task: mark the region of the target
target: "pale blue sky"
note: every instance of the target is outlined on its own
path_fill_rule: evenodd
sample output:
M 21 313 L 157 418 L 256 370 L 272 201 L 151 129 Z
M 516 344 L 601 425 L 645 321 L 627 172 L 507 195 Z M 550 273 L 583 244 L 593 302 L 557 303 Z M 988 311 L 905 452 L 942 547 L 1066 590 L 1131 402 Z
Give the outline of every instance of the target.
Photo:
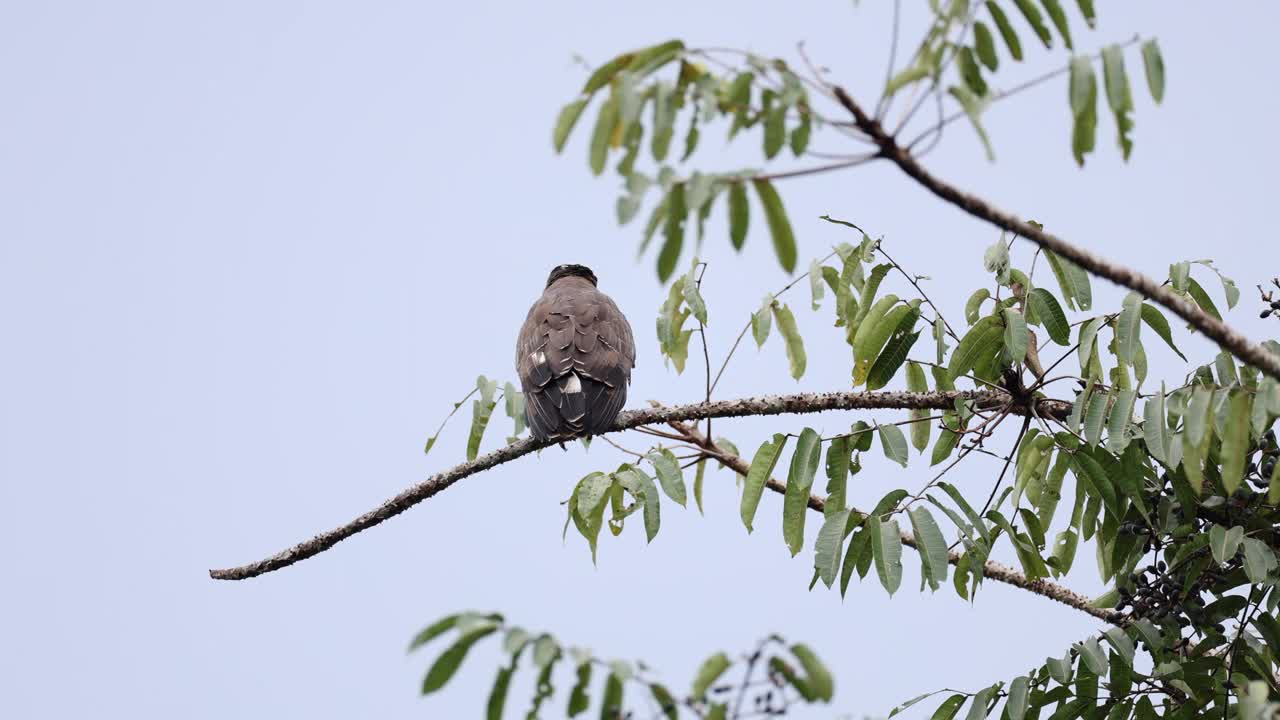
M 777 499 L 766 498 L 756 534 L 745 535 L 728 473 L 709 477 L 706 517 L 667 507 L 661 535 L 647 548 L 636 529 L 604 542 L 596 569 L 580 539 L 561 544 L 562 500 L 582 473 L 618 462 L 608 447 L 545 453 L 473 478 L 404 515 L 303 564 L 246 583 L 211 582 L 205 569 L 253 560 L 351 518 L 463 455 L 465 416 L 424 459 L 421 442 L 480 373 L 509 379 L 514 334 L 552 264 L 586 262 L 632 320 L 640 347 L 631 404 L 697 399 L 702 379 L 662 369 L 651 324 L 663 296 L 648 260 L 633 263 L 639 230 L 613 224 L 614 178 L 591 179 L 580 137 L 561 158 L 550 152 L 550 122 L 582 81 L 573 53 L 597 63 L 618 50 L 669 38 L 790 55 L 797 40 L 864 98 L 882 81 L 887 4 L 830 1 L 796 13 L 780 4 L 660 1 L 639 4 L 332 2 L 11 2 L 0 5 L 0 371 L 0 540 L 6 565 L 0 603 L 0 715 L 7 717 L 474 717 L 499 659 L 493 646 L 477 652 L 447 691 L 422 701 L 416 691 L 429 657 L 405 657 L 405 642 L 423 624 L 455 609 L 490 609 L 611 656 L 643 659 L 680 687 L 708 652 L 743 649 L 772 630 L 811 644 L 837 672 L 837 705 L 805 717 L 886 712 L 895 702 L 943 685 L 973 689 L 1030 668 L 1097 627 L 1089 617 L 991 583 L 970 606 L 949 593 L 917 594 L 918 562 L 909 557 L 903 590 L 891 601 L 873 580 L 839 594 L 806 590 L 812 560 L 789 558 L 780 537 Z M 1051 83 L 988 114 L 1000 163 L 988 166 L 969 128 L 957 123 L 928 163 L 941 174 L 1098 251 L 1163 278 L 1168 261 L 1212 255 L 1245 291 L 1235 322 L 1259 338 L 1277 328 L 1257 319 L 1254 284 L 1280 271 L 1274 228 L 1277 100 L 1271 43 L 1280 12 L 1275 4 L 1146 3 L 1101 8 L 1101 31 L 1076 30 L 1078 46 L 1093 49 L 1139 32 L 1159 36 L 1170 72 L 1167 99 L 1157 110 L 1138 79 L 1137 148 L 1128 166 L 1120 162 L 1105 117 L 1098 152 L 1083 172 L 1069 159 L 1065 83 Z M 848 235 L 814 218 L 824 213 L 851 218 L 884 238 L 953 314 L 983 277 L 979 255 L 996 233 L 935 201 L 890 168 L 876 166 L 782 186 L 806 261 Z M 709 228 L 711 340 L 721 354 L 763 292 L 783 284 L 758 221 L 744 255 L 732 254 L 718 218 Z M 722 385 L 724 396 L 846 386 L 848 350 L 799 296 L 793 303 L 809 339 L 810 371 L 798 385 L 787 378 L 780 346 L 747 350 Z M 847 428 L 849 414 L 717 424 L 746 449 L 770 429 Z M 853 498 L 864 505 L 894 487 L 918 488 L 927 470 L 898 471 L 877 460 L 858 476 Z M 709 138 L 699 164 L 710 170 L 758 162 L 754 151 L 724 155 Z M 993 466 L 980 458 L 955 476 L 962 487 L 985 493 Z M 1062 62 L 1038 51 L 1001 81 L 1005 86 Z M 1099 587 L 1087 550 L 1069 582 L 1090 593 Z M 1181 376 L 1165 350 L 1148 343 L 1154 375 Z M 1097 308 L 1119 303 L 1116 289 L 1096 282 Z M 1186 337 L 1181 344 L 1200 362 L 1213 356 L 1205 343 Z M 510 713 L 522 710 L 529 677 L 518 683 Z M 490 443 L 510 427 L 498 416 Z

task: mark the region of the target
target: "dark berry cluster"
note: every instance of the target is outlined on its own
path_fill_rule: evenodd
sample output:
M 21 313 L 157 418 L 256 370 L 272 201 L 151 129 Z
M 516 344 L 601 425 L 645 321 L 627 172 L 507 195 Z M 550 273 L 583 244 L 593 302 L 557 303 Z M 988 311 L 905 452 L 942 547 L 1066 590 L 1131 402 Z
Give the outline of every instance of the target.
M 1261 453 L 1260 459 L 1255 463 L 1251 461 L 1248 468 L 1250 481 L 1260 488 L 1266 488 L 1275 469 L 1277 461 L 1280 456 L 1280 448 L 1277 444 L 1277 439 L 1274 429 L 1269 429 L 1263 437 L 1260 449 Z
M 1267 307 L 1260 312 L 1260 317 L 1265 319 L 1273 314 L 1280 319 L 1280 300 L 1274 299 L 1272 291 L 1264 291 L 1261 286 L 1258 286 L 1262 301 Z M 1280 278 L 1272 278 L 1272 284 L 1280 289 Z

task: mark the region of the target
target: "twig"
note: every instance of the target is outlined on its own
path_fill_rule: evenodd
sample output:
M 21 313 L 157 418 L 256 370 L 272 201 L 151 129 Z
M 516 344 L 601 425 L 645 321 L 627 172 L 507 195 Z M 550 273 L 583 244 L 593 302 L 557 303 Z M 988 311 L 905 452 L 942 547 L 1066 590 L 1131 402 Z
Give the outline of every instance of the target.
M 1254 344 L 1239 331 L 1201 310 L 1198 306 L 1136 270 L 1106 260 L 989 204 L 986 200 L 965 192 L 933 175 L 917 162 L 913 155 L 902 147 L 839 86 L 833 90 L 841 104 L 853 115 L 856 124 L 877 142 L 882 156 L 890 160 L 904 172 L 935 195 L 977 218 L 982 219 L 1004 230 L 1015 233 L 1075 263 L 1093 274 L 1135 291 L 1169 309 L 1240 360 L 1261 370 L 1273 378 L 1280 379 L 1280 356 L 1274 355 L 1260 345 Z
M 731 347 L 711 384 L 710 391 L 714 391 L 726 369 L 729 362 L 738 348 L 746 334 L 751 329 L 751 318 L 749 317 Z M 771 296 L 774 300 L 808 277 L 810 272 L 806 271 Z M 820 265 L 838 254 L 834 251 L 818 261 Z
M 984 577 L 1017 587 L 1064 604 L 1102 620 L 1117 625 L 1123 621 L 1123 614 L 1113 610 L 1093 607 L 1090 603 L 1090 599 L 1066 587 L 1044 579 L 1030 580 L 1023 574 L 1005 565 L 988 560 L 981 569 Z M 751 464 L 738 455 L 723 450 L 715 442 L 704 437 L 694 427 L 677 422 L 668 423 L 681 432 L 687 433 L 689 442 L 702 447 L 732 470 L 742 475 L 747 475 Z M 811 494 L 806 505 L 812 510 L 819 513 L 825 513 L 825 500 Z M 786 494 L 786 484 L 771 477 L 766 480 L 765 487 L 777 493 Z M 917 541 L 911 533 L 903 532 L 901 536 L 903 544 L 915 550 L 920 551 Z M 949 550 L 948 563 L 955 565 L 960 561 L 961 554 Z M 867 514 L 852 508 L 851 512 L 861 518 Z
M 1028 90 L 1069 72 L 1070 64 L 1032 78 L 1012 87 L 1006 91 L 996 91 L 987 102 L 987 108 L 998 102 Z M 939 120 L 935 125 L 923 131 L 905 145 L 910 150 L 932 133 L 940 133 L 944 127 L 966 116 L 965 111 L 957 111 Z M 1126 48 L 1138 42 L 1141 38 L 1136 35 L 1126 42 L 1121 44 L 1121 48 Z M 1088 56 L 1091 61 L 1097 59 L 1101 56 L 1101 52 Z M 897 130 L 901 130 L 900 124 Z
M 755 397 L 626 411 L 619 415 L 609 432 L 617 432 L 652 424 L 704 419 L 711 417 L 730 417 L 809 413 L 843 409 L 951 409 L 956 399 L 968 400 L 983 408 L 1009 403 L 1006 393 L 948 391 L 928 393 L 892 392 L 834 392 Z M 556 443 L 555 439 L 539 441 L 527 438 L 441 472 L 403 491 L 372 510 L 339 527 L 323 533 L 264 559 L 238 567 L 209 570 L 214 579 L 241 580 L 284 568 L 325 551 L 343 540 L 399 514 L 467 477 L 543 449 Z M 1054 400 L 1039 400 L 1036 413 L 1064 418 L 1070 410 L 1070 403 Z
M 884 90 L 877 105 L 875 116 L 882 119 L 889 108 L 891 97 L 887 91 L 894 74 L 899 36 L 901 4 L 901 0 L 893 0 L 891 42 L 885 77 Z
M 426 446 L 426 451 L 429 451 L 431 446 L 443 430 L 447 423 L 457 412 L 467 400 L 480 390 L 478 386 L 471 390 L 468 394 L 454 404 L 453 408 L 443 420 L 437 428 L 435 432 L 428 440 Z

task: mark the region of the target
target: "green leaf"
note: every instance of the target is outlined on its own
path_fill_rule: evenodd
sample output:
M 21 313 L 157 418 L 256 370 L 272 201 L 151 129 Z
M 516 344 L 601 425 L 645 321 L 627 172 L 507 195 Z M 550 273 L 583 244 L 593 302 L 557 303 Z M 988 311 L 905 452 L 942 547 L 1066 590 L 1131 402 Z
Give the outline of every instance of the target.
M 511 666 L 499 668 L 486 703 L 486 720 L 501 720 L 503 713 L 511 679 L 514 669 L 514 660 Z
M 715 703 L 709 708 L 703 720 L 727 720 L 728 705 L 721 703 Z
M 772 309 L 779 332 L 783 338 L 790 367 L 790 375 L 797 380 L 804 374 L 807 361 L 802 338 L 798 330 L 794 316 L 788 305 L 775 303 Z
M 1020 312 L 1011 308 L 1006 308 L 1003 312 L 1005 320 L 1004 345 L 1012 361 L 1016 363 L 1024 362 L 1029 345 L 1028 332 L 1025 320 Z
M 1274 615 L 1264 612 L 1256 614 L 1253 620 L 1253 624 L 1265 641 L 1269 648 L 1273 658 L 1280 658 L 1280 623 Z
M 1135 655 L 1135 646 L 1133 640 L 1128 637 L 1124 630 L 1118 627 L 1112 627 L 1103 632 L 1103 636 L 1116 652 L 1124 661 L 1127 666 L 1132 667 Z
M 1096 16 L 1093 3 L 1093 0 L 1077 0 L 1077 4 L 1082 15 L 1085 19 L 1090 28 L 1094 28 L 1096 24 Z
M 919 331 L 912 332 L 920 314 L 917 307 L 909 306 L 900 306 L 908 310 L 902 316 L 888 341 L 871 366 L 866 379 L 867 390 L 878 390 L 886 386 L 904 363 L 908 354 L 920 335 Z
M 959 103 L 982 143 L 989 162 L 994 162 L 995 156 L 990 140 L 981 122 L 981 116 L 986 104 L 968 88 L 963 86 L 953 86 L 948 89 L 948 93 Z
M 423 695 L 432 693 L 440 689 L 450 680 L 473 645 L 479 640 L 495 632 L 497 628 L 496 624 L 481 627 L 462 636 L 451 646 L 440 655 L 430 668 L 424 679 L 422 690 Z
M 1048 332 L 1051 338 L 1055 343 L 1065 346 L 1069 345 L 1070 329 L 1063 311 L 1060 305 L 1051 293 L 1043 288 L 1034 288 L 1028 296 L 1029 313 L 1038 319 Z
M 1216 319 L 1221 320 L 1222 316 L 1207 293 L 1199 283 L 1193 278 L 1188 277 L 1187 280 L 1187 289 L 1192 298 L 1201 309 Z
M 815 548 L 815 568 L 824 584 L 830 588 L 835 580 L 836 574 L 840 567 L 842 546 L 845 526 L 848 521 L 849 509 L 843 509 L 827 515 L 817 537 Z M 830 504 L 830 498 L 826 501 Z
M 988 316 L 979 320 L 962 338 L 950 361 L 947 374 L 952 381 L 968 373 L 985 360 L 998 353 L 1001 347 L 1004 328 L 1001 322 L 994 316 Z
M 1148 450 L 1155 459 L 1163 463 L 1168 463 L 1169 434 L 1165 420 L 1167 416 L 1163 384 L 1161 393 L 1147 399 L 1144 409 L 1143 429 L 1144 437 Z
M 1229 495 L 1237 490 L 1242 480 L 1250 439 L 1250 420 L 1252 409 L 1252 395 L 1245 389 L 1239 388 L 1231 391 L 1225 432 L 1221 445 L 1221 472 L 1223 485 Z
M 481 441 L 496 404 L 494 397 L 496 393 L 497 383 L 486 378 L 482 375 L 477 380 L 477 387 L 481 397 L 473 402 L 473 415 L 466 452 L 468 462 L 475 460 L 478 455 Z
M 853 338 L 854 361 L 853 382 L 855 387 L 865 383 L 874 361 L 880 350 L 909 310 L 896 308 L 898 297 L 893 294 L 887 294 L 864 312 L 860 310 L 857 328 Z
M 1084 665 L 1093 673 L 1100 676 L 1106 676 L 1108 669 L 1108 663 L 1104 652 L 1096 639 L 1090 637 L 1089 639 L 1077 644 L 1076 647 L 1080 652 Z
M 610 82 L 617 73 L 629 65 L 636 53 L 630 52 L 618 56 L 596 69 L 589 78 L 582 91 L 583 95 L 590 95 Z
M 1113 44 L 1104 48 L 1102 52 L 1104 83 L 1109 105 L 1116 119 L 1119 143 L 1124 159 L 1128 159 L 1132 146 L 1129 134 L 1132 129 L 1132 121 L 1129 116 L 1133 108 L 1133 104 L 1123 58 L 1123 51 L 1121 47 Z
M 907 466 L 909 453 L 906 439 L 900 428 L 894 425 L 882 425 L 877 428 L 880 437 L 882 449 L 887 458 L 899 464 L 905 468 Z
M 992 686 L 979 691 L 973 697 L 969 712 L 966 715 L 966 720 L 986 720 L 987 716 L 987 706 L 994 689 Z
M 763 346 L 769 335 L 772 327 L 772 309 L 774 302 L 773 295 L 766 295 L 761 307 L 757 312 L 752 314 L 751 322 L 753 337 L 757 344 L 758 348 Z
M 1163 339 L 1166 344 L 1185 362 L 1186 358 L 1177 347 L 1172 338 L 1170 325 L 1162 313 L 1156 308 L 1151 305 L 1144 303 L 1141 308 L 1141 317 L 1144 322 Z
M 958 71 L 966 87 L 974 94 L 975 98 L 980 98 L 986 95 L 988 91 L 987 85 L 982 76 L 981 69 L 971 48 L 961 46 L 955 56 Z
M 1131 291 L 1124 299 L 1122 309 L 1117 318 L 1116 329 L 1116 357 L 1126 365 L 1132 365 L 1137 352 L 1137 347 L 1140 342 L 1142 295 Z
M 775 434 L 771 440 L 763 442 L 754 456 L 744 483 L 740 514 L 745 525 L 750 533 L 753 529 L 753 520 L 762 495 L 764 486 L 772 474 L 787 439 L 787 435 Z
M 1041 0 L 1041 2 L 1058 32 L 1062 36 L 1065 45 L 1068 50 L 1074 49 L 1070 33 L 1070 30 L 1066 15 L 1058 0 Z
M 885 97 L 890 97 L 903 87 L 927 78 L 932 74 L 932 70 L 927 64 L 917 63 L 903 69 L 892 77 L 888 82 L 883 92 Z
M 1163 59 L 1156 39 L 1152 38 L 1143 43 L 1141 49 L 1147 83 L 1152 97 L 1158 105 L 1163 99 L 1165 87 L 1165 77 Z
M 822 268 L 818 260 L 815 259 L 811 261 L 808 273 L 811 295 L 812 309 L 816 311 L 821 308 L 821 301 L 824 297 L 825 291 Z
M 780 197 L 769 180 L 756 179 L 752 181 L 762 206 L 771 235 L 776 256 L 781 266 L 789 273 L 794 272 L 797 252 L 795 238 Z
M 718 652 L 705 660 L 698 670 L 692 685 L 691 698 L 700 699 L 704 697 L 707 691 L 722 674 L 730 667 L 731 663 L 726 654 L 722 652 Z
M 981 311 L 981 304 L 990 297 L 990 293 L 988 289 L 984 288 L 980 288 L 972 294 L 966 302 L 965 311 L 965 317 L 968 324 L 973 325 L 978 321 Z
M 638 467 L 627 466 L 615 474 L 623 488 L 633 496 L 642 507 L 647 542 L 651 542 L 658 533 L 660 528 L 660 497 L 658 488 L 651 477 Z
M 1028 690 L 1029 682 L 1027 676 L 1019 676 L 1010 682 L 1006 707 L 1009 720 L 1024 720 L 1029 705 L 1028 700 Z
M 453 614 L 444 617 L 431 624 L 416 635 L 411 642 L 408 651 L 411 652 L 425 645 L 435 638 L 454 628 L 462 615 L 460 614 Z
M 674 134 L 674 125 L 677 114 L 677 110 L 673 87 L 669 83 L 659 82 L 655 84 L 654 97 L 653 132 L 650 148 L 654 160 L 660 162 L 667 157 Z
M 998 57 L 995 50 L 994 38 L 989 28 L 982 21 L 976 21 L 973 26 L 974 36 L 974 50 L 979 60 L 992 72 L 998 69 Z
M 590 699 L 588 691 L 592 673 L 592 664 L 589 659 L 576 667 L 576 681 L 571 691 L 567 709 L 567 716 L 571 718 L 587 710 L 590 705 Z
M 910 425 L 911 442 L 918 452 L 923 452 L 929 445 L 932 426 L 928 419 L 930 415 L 928 410 L 914 409 L 910 411 L 910 417 L 914 422 Z M 908 362 L 906 376 L 908 390 L 912 392 L 924 393 L 928 392 L 927 379 L 922 367 L 914 362 Z M 936 321 L 940 325 L 940 321 Z
M 945 341 L 946 333 L 946 325 L 943 321 L 940 316 L 935 316 L 933 323 L 933 332 L 936 348 L 936 363 L 941 366 L 945 361 L 946 351 L 950 348 Z
M 1098 317 L 1085 322 L 1081 327 L 1078 345 L 1079 361 L 1082 374 L 1087 375 L 1091 357 L 1095 351 L 1095 342 L 1097 333 L 1103 325 L 1105 318 Z
M 525 397 L 512 383 L 508 382 L 504 385 L 503 393 L 505 413 L 515 422 L 512 436 L 508 438 L 508 442 L 514 442 L 524 432 L 526 419 L 525 410 Z
M 1085 413 L 1084 428 L 1085 437 L 1090 446 L 1096 446 L 1101 438 L 1102 430 L 1106 420 L 1109 401 L 1109 396 L 1104 392 L 1095 390 L 1091 396 Z
M 1280 462 L 1276 462 L 1274 466 L 1269 482 L 1267 497 L 1267 502 L 1272 505 L 1280 504 Z
M 1129 441 L 1127 429 L 1132 417 L 1132 413 L 1136 395 L 1136 390 L 1122 390 L 1117 394 L 1108 418 L 1107 425 L 1108 436 L 1107 449 L 1117 455 L 1123 452 Z
M 1023 16 L 1046 48 L 1052 48 L 1052 37 L 1048 27 L 1045 24 L 1042 16 L 1038 8 L 1033 4 L 1032 0 L 1014 0 L 1014 2 Z
M 667 206 L 663 226 L 664 242 L 657 261 L 657 271 L 660 282 L 665 283 L 673 274 L 683 248 L 685 227 L 688 213 L 685 196 L 685 184 L 681 183 L 673 186 L 667 196 Z
M 827 517 L 846 508 L 846 489 L 852 450 L 849 435 L 840 435 L 830 441 L 826 458 L 825 469 L 828 479 L 826 487 L 826 498 L 824 508 L 824 512 Z
M 931 716 L 931 720 L 952 720 L 960 708 L 969 697 L 961 694 L 956 694 L 947 698 Z M 992 4 L 988 3 L 989 8 Z
M 680 286 L 680 293 L 693 316 L 703 325 L 708 324 L 707 308 L 699 288 L 695 271 L 697 264 L 695 260 L 695 268 L 684 274 L 678 282 Z
M 800 122 L 793 128 L 789 137 L 789 143 L 794 156 L 799 157 L 803 155 L 808 146 L 812 129 L 812 122 L 810 114 L 806 111 L 802 111 L 800 118 Z
M 656 683 L 651 683 L 649 687 L 652 695 L 664 717 L 668 720 L 678 720 L 678 711 L 679 703 L 663 685 Z
M 1083 311 L 1091 310 L 1092 300 L 1091 284 L 1088 273 L 1074 263 L 1047 250 L 1044 252 L 1058 281 L 1069 307 L 1073 299 L 1076 307 Z
M 556 153 L 560 153 L 563 149 L 572 130 L 579 118 L 588 103 L 588 98 L 581 98 L 564 106 L 558 115 L 553 134 L 553 146 Z
M 749 224 L 749 205 L 744 182 L 735 182 L 729 185 L 728 203 L 729 213 L 730 235 L 731 244 L 735 250 L 741 250 L 744 246 Z
M 766 159 L 773 159 L 783 147 L 786 139 L 785 119 L 788 107 L 781 103 L 774 103 L 770 107 L 767 103 L 764 110 L 763 135 L 763 151 Z
M 664 448 L 649 453 L 647 457 L 653 465 L 662 489 L 673 501 L 682 506 L 687 506 L 686 489 L 680 464 L 675 455 L 669 450 Z
M 803 644 L 794 644 L 790 649 L 792 653 L 800 663 L 806 674 L 806 683 L 816 699 L 828 702 L 833 698 L 833 680 L 829 670 L 809 647 Z
M 1011 56 L 1016 61 L 1022 61 L 1023 55 L 1020 40 L 1017 34 L 1005 13 L 994 1 L 988 0 L 986 7 L 992 18 Z
M 1209 538 L 1209 543 L 1213 559 L 1220 565 L 1224 564 L 1235 556 L 1243 539 L 1244 531 L 1242 527 L 1236 526 L 1228 529 L 1216 524 L 1210 527 Z
M 694 494 L 695 502 L 700 514 L 703 514 L 703 504 L 702 500 L 703 494 L 703 487 L 706 465 L 706 459 L 698 460 L 696 467 L 694 486 Z
M 783 537 L 793 557 L 803 548 L 805 520 L 810 491 L 821 455 L 821 438 L 815 430 L 806 427 L 802 430 L 791 460 L 783 508 Z
M 919 546 L 924 578 L 935 593 L 947 579 L 948 567 L 948 554 L 947 545 L 934 518 L 922 504 L 908 510 L 915 538 Z
M 593 175 L 599 176 L 604 170 L 610 146 L 619 117 L 618 99 L 612 95 L 600 105 L 590 143 L 589 156 L 589 165 Z
M 607 678 L 601 702 L 600 720 L 614 720 L 623 715 L 623 700 L 624 688 L 622 680 L 617 676 L 611 673 Z
M 872 551 L 878 577 L 883 587 L 892 595 L 900 586 L 902 574 L 901 554 L 902 550 L 901 534 L 896 520 L 882 521 L 872 515 L 868 520 L 868 529 L 871 533 Z

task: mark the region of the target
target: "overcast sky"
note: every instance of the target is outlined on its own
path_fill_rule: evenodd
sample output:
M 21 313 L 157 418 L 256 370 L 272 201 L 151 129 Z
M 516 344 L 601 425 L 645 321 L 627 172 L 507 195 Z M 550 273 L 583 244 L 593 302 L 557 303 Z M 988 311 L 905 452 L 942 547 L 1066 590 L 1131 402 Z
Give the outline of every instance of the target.
M 634 262 L 640 228 L 615 226 L 616 177 L 591 178 L 582 136 L 559 158 L 550 151 L 550 123 L 583 81 L 575 53 L 596 64 L 620 50 L 673 37 L 793 57 L 797 40 L 860 97 L 873 97 L 883 79 L 888 5 L 829 1 L 797 13 L 775 3 L 605 3 L 43 2 L 0 6 L 0 468 L 0 540 L 5 566 L 0 601 L 0 715 L 7 717 L 475 717 L 500 659 L 492 644 L 477 651 L 446 691 L 424 700 L 416 692 L 430 657 L 404 655 L 406 641 L 424 624 L 456 609 L 492 609 L 610 657 L 643 659 L 679 688 L 708 653 L 744 650 L 770 631 L 811 644 L 837 673 L 836 705 L 803 717 L 882 714 L 899 701 L 945 685 L 973 690 L 1027 670 L 1098 627 L 1091 617 L 990 582 L 971 606 L 950 592 L 917 594 L 918 562 L 909 555 L 902 590 L 891 601 L 873 579 L 839 593 L 807 590 L 811 554 L 790 559 L 779 534 L 780 500 L 766 497 L 753 536 L 742 529 L 730 474 L 709 476 L 705 517 L 667 505 L 661 535 L 647 547 L 637 527 L 603 541 L 598 568 L 578 537 L 561 543 L 562 500 L 581 475 L 619 462 L 607 446 L 546 452 L 471 478 L 410 512 L 288 570 L 242 583 L 212 582 L 206 569 L 251 561 L 350 519 L 463 456 L 467 417 L 459 417 L 425 459 L 422 442 L 479 373 L 510 380 L 515 332 L 553 264 L 585 262 L 633 321 L 640 350 L 630 404 L 697 399 L 703 381 L 695 364 L 680 378 L 660 362 L 652 320 L 664 296 L 648 258 Z M 1099 151 L 1083 172 L 1070 160 L 1065 81 L 1056 81 L 990 111 L 987 121 L 999 162 L 989 166 L 970 128 L 957 122 L 928 162 L 939 173 L 1092 249 L 1163 279 L 1170 261 L 1212 255 L 1244 290 L 1234 321 L 1260 339 L 1277 325 L 1258 320 L 1255 285 L 1280 271 L 1274 225 L 1277 155 L 1273 38 L 1280 7 L 1144 2 L 1101 8 L 1101 31 L 1076 26 L 1077 47 L 1091 49 L 1141 33 L 1159 36 L 1170 76 L 1165 104 L 1154 108 L 1130 53 L 1138 109 L 1132 162 L 1120 162 L 1109 117 L 1100 121 Z M 979 258 L 997 233 L 934 200 L 891 168 L 874 166 L 780 185 L 806 262 L 849 236 L 817 215 L 848 217 L 879 235 L 955 318 L 969 292 L 986 281 Z M 744 254 L 733 254 L 718 211 L 705 248 L 712 352 L 720 357 L 762 294 L 783 284 L 758 215 Z M 761 353 L 748 346 L 720 386 L 723 396 L 846 388 L 849 350 L 800 294 L 792 300 L 809 344 L 809 374 L 793 383 L 776 337 Z M 715 424 L 747 450 L 771 430 L 839 432 L 859 415 L 831 414 Z M 917 488 L 927 479 L 924 461 L 903 472 L 876 458 L 857 478 L 851 497 L 863 507 L 894 487 Z M 707 134 L 696 166 L 715 170 L 759 163 L 753 135 L 744 150 L 724 151 L 718 130 Z M 976 458 L 954 477 L 971 494 L 985 493 L 995 465 Z M 1064 62 L 1031 49 L 1028 62 L 1000 75 L 1004 87 Z M 1101 588 L 1088 548 L 1067 582 L 1088 594 Z M 1154 376 L 1182 377 L 1169 352 L 1148 342 Z M 1096 308 L 1118 307 L 1120 292 L 1095 281 Z M 1213 351 L 1183 333 L 1182 348 L 1202 363 Z M 523 711 L 529 677 L 515 688 L 508 715 Z M 814 147 L 841 151 L 840 138 L 821 134 Z M 486 448 L 511 428 L 499 413 Z

